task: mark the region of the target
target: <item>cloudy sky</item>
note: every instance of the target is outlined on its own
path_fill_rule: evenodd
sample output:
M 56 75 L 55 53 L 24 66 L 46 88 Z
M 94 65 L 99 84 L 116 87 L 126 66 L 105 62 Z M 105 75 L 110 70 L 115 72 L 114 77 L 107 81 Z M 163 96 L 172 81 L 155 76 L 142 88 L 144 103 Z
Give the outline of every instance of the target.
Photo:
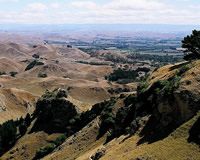
M 0 0 L 0 24 L 16 23 L 31 24 L 117 24 L 121 23 L 124 24 L 180 24 L 189 24 L 200 25 L 200 0 Z

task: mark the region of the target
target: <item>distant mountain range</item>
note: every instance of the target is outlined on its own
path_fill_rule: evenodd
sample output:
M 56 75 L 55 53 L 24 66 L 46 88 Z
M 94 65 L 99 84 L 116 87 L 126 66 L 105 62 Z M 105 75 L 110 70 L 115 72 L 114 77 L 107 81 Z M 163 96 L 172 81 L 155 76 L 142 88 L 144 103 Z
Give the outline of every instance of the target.
M 37 24 L 39 25 L 31 24 L 0 24 L 0 31 L 7 31 L 22 32 L 26 32 L 37 31 L 45 33 L 48 32 L 64 32 L 68 31 L 73 32 L 144 32 L 142 31 L 150 32 L 171 33 L 189 33 L 194 29 L 200 29 L 200 25 L 179 25 L 159 24 L 60 24 L 56 25 L 44 24 Z

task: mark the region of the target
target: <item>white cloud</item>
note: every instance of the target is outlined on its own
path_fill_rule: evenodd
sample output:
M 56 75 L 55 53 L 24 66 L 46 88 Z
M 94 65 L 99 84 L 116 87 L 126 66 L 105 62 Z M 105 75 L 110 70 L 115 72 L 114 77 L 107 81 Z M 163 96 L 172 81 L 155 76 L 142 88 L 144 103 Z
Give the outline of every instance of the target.
M 79 9 L 85 9 L 83 10 L 88 9 L 92 9 L 92 10 L 97 8 L 98 7 L 97 4 L 91 1 L 74 1 L 70 4 L 69 4 L 72 8 Z
M 138 0 L 140 1 L 136 0 L 113 0 L 113 1 L 107 4 L 105 8 L 108 8 L 118 10 L 149 10 L 160 9 L 164 7 L 165 5 L 162 3 L 158 1 L 146 0 Z
M 26 8 L 27 11 L 37 12 L 41 12 L 47 10 L 48 8 L 45 4 L 41 3 L 33 3 L 29 4 Z
M 0 2 L 4 2 L 2 3 L 7 2 L 7 3 L 10 2 L 19 2 L 19 0 L 0 0 Z
M 90 22 L 98 23 L 167 23 L 184 24 L 188 23 L 192 24 L 198 23 L 197 20 L 200 16 L 200 11 L 195 12 L 186 8 L 180 8 L 176 6 L 156 0 L 113 0 L 105 4 L 99 5 L 91 1 L 79 1 L 81 0 L 71 3 L 71 7 L 76 10 L 77 17 L 74 18 L 85 20 L 84 22 L 92 23 Z
M 153 0 L 109 0 L 105 3 L 96 3 L 91 0 L 74 0 L 70 3 L 66 3 L 59 1 L 55 3 L 32 3 L 28 5 L 24 9 L 20 11 L 6 12 L 0 11 L 0 22 L 7 22 L 30 23 L 130 23 L 151 23 L 155 24 L 159 23 L 170 24 L 199 24 L 200 15 L 200 11 L 196 6 L 192 5 L 188 7 L 172 5 L 171 3 L 167 3 L 167 1 Z
M 57 3 L 51 3 L 49 6 L 54 9 L 58 9 L 61 8 L 61 4 Z

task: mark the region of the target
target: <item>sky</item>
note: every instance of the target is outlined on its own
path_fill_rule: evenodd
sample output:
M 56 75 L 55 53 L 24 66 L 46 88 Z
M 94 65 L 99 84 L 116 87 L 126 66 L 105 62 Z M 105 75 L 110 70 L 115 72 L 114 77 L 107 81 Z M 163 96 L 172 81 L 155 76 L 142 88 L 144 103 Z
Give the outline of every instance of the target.
M 200 0 L 0 0 L 0 24 L 8 24 L 12 23 L 17 24 L 172 24 L 195 25 L 200 25 Z

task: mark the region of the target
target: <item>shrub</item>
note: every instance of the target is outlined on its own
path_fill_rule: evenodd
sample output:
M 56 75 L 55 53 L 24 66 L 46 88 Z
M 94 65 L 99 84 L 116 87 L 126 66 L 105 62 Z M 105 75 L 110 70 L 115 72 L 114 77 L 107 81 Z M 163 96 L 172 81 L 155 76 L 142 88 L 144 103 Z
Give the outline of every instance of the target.
M 62 134 L 64 135 L 62 135 L 57 138 L 56 139 L 56 140 L 51 143 L 55 144 L 56 146 L 60 146 L 66 139 L 67 138 L 66 135 Z
M 113 128 L 115 121 L 114 114 L 112 113 L 113 107 L 116 102 L 115 99 L 110 99 L 112 100 L 108 103 L 107 103 L 105 107 L 101 113 L 100 118 L 101 118 L 101 122 L 98 136 L 96 137 L 98 138 L 102 137 L 108 130 Z
M 39 61 L 38 60 L 36 64 L 37 66 L 40 65 L 44 65 L 44 63 Z
M 12 71 L 11 73 L 10 71 L 10 76 L 15 77 L 17 73 L 18 75 L 18 72 L 16 72 Z
M 110 81 L 114 81 L 123 80 L 127 79 L 132 81 L 134 80 L 139 76 L 137 71 L 133 70 L 126 70 L 119 68 L 116 70 L 114 70 L 114 72 L 107 76 L 105 78 Z
M 38 65 L 44 65 L 44 63 L 37 60 L 33 60 L 33 61 L 29 63 L 27 67 L 26 66 L 25 71 L 27 71 L 33 68 Z
M 6 75 L 6 72 L 2 71 L 0 71 L 0 75 Z
M 38 159 L 42 158 L 50 153 L 57 147 L 61 145 L 66 139 L 67 138 L 66 135 L 62 135 L 58 137 L 57 137 L 55 141 L 53 141 L 46 146 L 41 148 L 37 151 L 34 159 Z
M 39 78 L 46 78 L 47 76 L 47 74 L 45 73 L 39 72 L 38 75 Z
M 28 65 L 25 69 L 25 71 L 32 69 L 36 64 L 38 62 L 35 60 L 31 62 L 28 64 Z
M 41 148 L 37 151 L 34 159 L 38 159 L 42 158 L 52 152 L 56 147 L 56 145 L 54 144 L 49 144 L 46 146 Z
M 33 54 L 32 57 L 38 59 L 41 57 L 37 54 Z
M 136 102 L 137 98 L 134 94 L 130 95 L 124 100 L 125 107 L 126 106 L 127 107 L 132 104 Z
M 67 98 L 68 94 L 66 90 L 62 89 L 58 89 L 57 92 L 56 98 L 57 97 L 58 98 L 62 98 L 63 97 Z
M 186 72 L 191 68 L 189 65 L 185 65 L 183 66 L 178 70 L 177 75 L 177 76 L 181 76 L 182 75 Z
M 148 91 L 150 93 L 154 93 L 158 96 L 164 96 L 168 98 L 172 97 L 173 95 L 174 90 L 178 88 L 179 86 L 179 84 L 181 77 L 176 75 L 177 76 L 172 77 L 167 80 L 160 80 L 154 83 Z
M 138 67 L 136 71 L 139 72 L 143 72 L 148 73 L 150 70 L 150 68 L 144 67 Z
M 149 85 L 147 82 L 143 82 L 139 84 L 137 88 L 137 94 L 139 95 L 144 93 L 147 89 Z

